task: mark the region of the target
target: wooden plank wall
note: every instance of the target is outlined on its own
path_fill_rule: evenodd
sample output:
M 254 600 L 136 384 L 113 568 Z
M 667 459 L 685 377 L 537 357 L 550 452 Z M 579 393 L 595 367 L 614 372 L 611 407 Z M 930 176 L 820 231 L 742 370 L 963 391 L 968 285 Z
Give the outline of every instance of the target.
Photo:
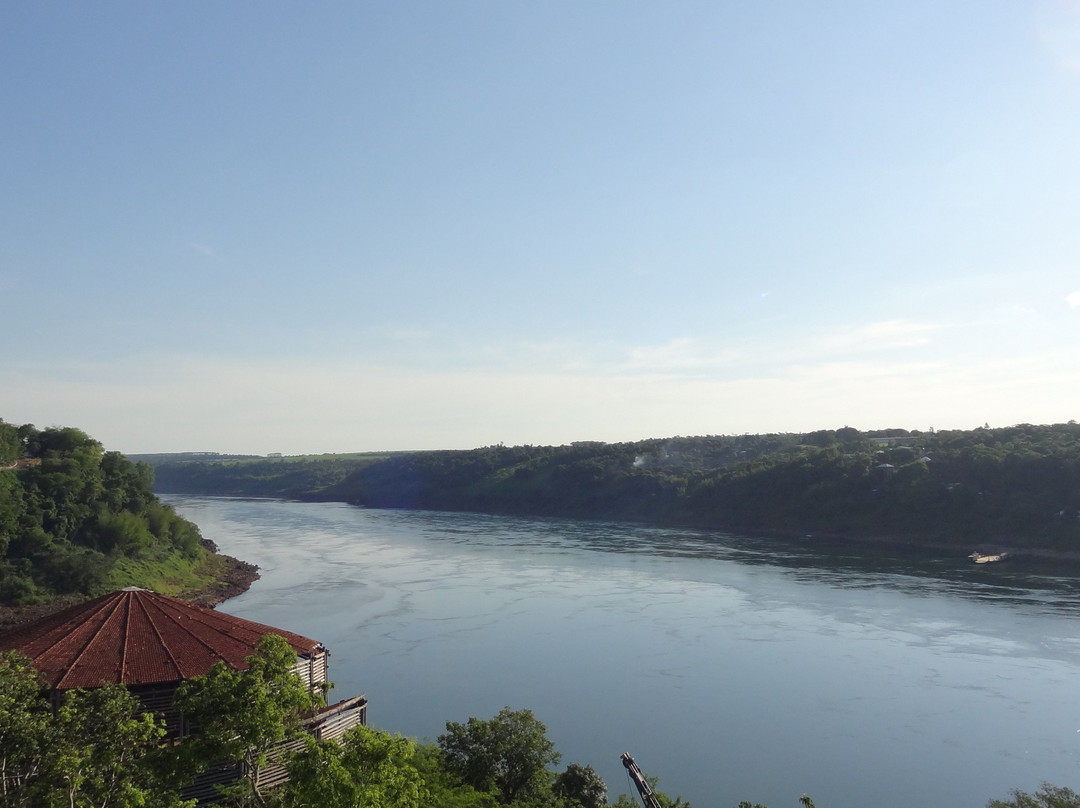
M 351 728 L 360 725 L 366 725 L 366 696 L 356 696 L 333 705 L 306 722 L 304 730 L 319 740 L 338 740 Z M 218 795 L 215 785 L 230 785 L 240 779 L 242 771 L 239 764 L 223 764 L 200 775 L 192 785 L 182 793 L 184 799 L 196 799 L 205 804 L 215 804 Z M 259 788 L 271 789 L 283 785 L 288 779 L 285 766 L 276 762 L 289 752 L 301 751 L 305 746 L 303 738 L 294 738 L 277 745 L 271 754 L 271 762 L 259 772 Z

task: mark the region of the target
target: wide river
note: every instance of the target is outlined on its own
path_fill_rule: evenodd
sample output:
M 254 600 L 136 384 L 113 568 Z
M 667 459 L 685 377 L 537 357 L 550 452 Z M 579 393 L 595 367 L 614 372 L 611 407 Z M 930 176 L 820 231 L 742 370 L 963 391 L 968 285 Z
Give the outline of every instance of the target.
M 718 533 L 563 520 L 533 520 L 466 514 L 368 510 L 338 504 L 167 497 L 226 553 L 259 565 L 263 577 L 246 593 L 219 606 L 225 612 L 294 631 L 324 642 L 331 650 L 332 697 L 367 694 L 372 725 L 432 741 L 453 721 L 491 717 L 505 706 L 533 709 L 567 762 L 590 764 L 607 780 L 610 796 L 632 792 L 618 758 L 629 751 L 671 796 L 681 795 L 698 808 L 733 808 L 742 798 L 781 808 L 808 792 L 820 808 L 977 807 L 1015 787 L 1033 791 L 1042 782 L 1080 786 L 1080 587 L 1078 579 L 1019 562 L 975 566 L 961 554 L 927 557 L 903 552 L 823 546 L 814 540 L 784 544 Z

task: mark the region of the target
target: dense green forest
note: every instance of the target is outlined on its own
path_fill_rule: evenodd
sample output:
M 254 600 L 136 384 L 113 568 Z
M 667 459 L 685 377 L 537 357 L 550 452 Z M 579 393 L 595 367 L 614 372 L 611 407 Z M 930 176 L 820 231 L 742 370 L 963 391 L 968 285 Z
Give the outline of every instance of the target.
M 198 529 L 159 501 L 153 491 L 154 473 L 148 464 L 131 462 L 118 452 L 104 450 L 101 444 L 78 429 L 68 427 L 39 430 L 30 424 L 17 426 L 0 421 L 0 605 L 20 606 L 53 600 L 59 596 L 93 596 L 126 585 L 145 586 L 170 595 L 200 589 L 221 573 L 222 560 L 204 547 Z
M 155 470 L 155 489 L 161 493 L 184 493 L 204 495 L 308 499 L 340 482 L 350 473 L 373 463 L 392 457 L 394 453 L 377 453 L 327 454 L 284 457 L 262 457 L 201 452 L 196 453 L 148 454 L 130 455 L 129 459 L 152 466 Z
M 586 442 L 554 447 L 500 445 L 471 450 L 265 459 L 174 459 L 156 464 L 157 490 L 164 493 L 267 496 L 344 502 L 377 508 L 409 508 L 632 521 L 736 531 L 796 535 L 815 534 L 991 548 L 1080 550 L 1080 424 L 1070 423 L 924 432 L 893 429 L 861 432 L 851 427 L 806 433 L 668 438 L 613 444 Z

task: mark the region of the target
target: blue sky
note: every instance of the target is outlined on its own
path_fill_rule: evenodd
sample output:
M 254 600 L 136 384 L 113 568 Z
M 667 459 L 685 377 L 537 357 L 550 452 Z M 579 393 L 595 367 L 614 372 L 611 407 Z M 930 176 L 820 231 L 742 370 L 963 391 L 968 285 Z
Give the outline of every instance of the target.
M 78 426 L 119 451 L 325 452 L 518 444 L 855 427 L 957 428 L 1066 421 L 1080 415 L 1080 6 L 1076 0 L 923 2 L 476 2 L 464 3 L 8 3 L 0 7 L 0 343 L 0 417 L 9 422 Z

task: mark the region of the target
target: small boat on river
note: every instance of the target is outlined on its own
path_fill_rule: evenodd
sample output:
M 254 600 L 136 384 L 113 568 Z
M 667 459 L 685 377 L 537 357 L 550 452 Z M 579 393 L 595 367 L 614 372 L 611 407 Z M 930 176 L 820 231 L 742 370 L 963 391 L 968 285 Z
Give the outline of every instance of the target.
M 1001 561 L 1007 558 L 1008 553 L 992 554 L 982 554 L 976 551 L 969 556 L 976 564 L 982 564 Z

